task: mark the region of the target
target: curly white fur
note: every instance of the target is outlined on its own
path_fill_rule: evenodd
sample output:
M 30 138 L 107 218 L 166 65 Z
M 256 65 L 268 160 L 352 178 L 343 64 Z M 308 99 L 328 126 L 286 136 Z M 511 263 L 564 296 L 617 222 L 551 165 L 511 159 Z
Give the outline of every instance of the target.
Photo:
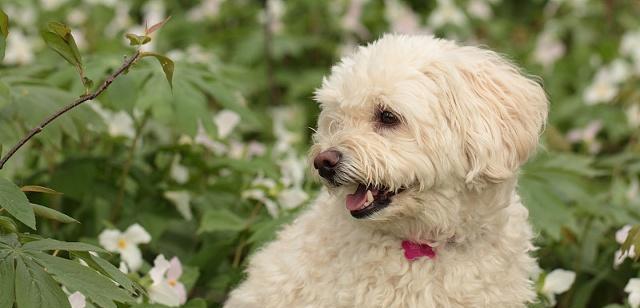
M 528 212 L 516 194 L 517 170 L 535 150 L 547 113 L 547 97 L 538 83 L 524 76 L 517 67 L 493 52 L 474 47 L 461 47 L 452 42 L 427 36 L 387 35 L 340 61 L 315 95 L 322 108 L 310 157 L 328 149 L 340 151 L 344 155 L 335 179 L 341 186 L 328 186 L 305 213 L 279 233 L 278 238 L 255 254 L 249 263 L 247 280 L 231 293 L 225 307 L 521 307 L 536 297 L 529 276 L 536 264 L 530 255 L 532 231 L 527 221 Z M 390 205 L 367 219 L 355 220 L 345 208 L 345 196 L 355 190 L 356 183 L 375 184 L 403 191 L 394 196 Z M 404 239 L 436 246 L 437 255 L 435 259 L 422 258 L 412 261 L 405 259 L 400 243 Z M 376 114 L 381 108 L 398 114 L 403 122 L 395 127 L 386 127 L 376 124 Z

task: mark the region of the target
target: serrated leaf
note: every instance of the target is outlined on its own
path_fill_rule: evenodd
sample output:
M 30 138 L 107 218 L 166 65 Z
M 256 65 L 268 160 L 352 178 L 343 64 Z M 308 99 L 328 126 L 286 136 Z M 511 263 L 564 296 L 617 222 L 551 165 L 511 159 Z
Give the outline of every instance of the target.
M 12 219 L 8 217 L 4 216 L 0 216 L 0 230 L 4 230 L 7 233 L 13 233 L 17 232 L 17 227 Z
M 27 198 L 20 188 L 10 181 L 0 176 L 0 207 L 5 209 L 14 217 L 32 229 L 36 230 L 35 215 L 31 206 Z
M 91 269 L 80 264 L 80 263 L 35 251 L 27 251 L 26 253 L 33 257 L 35 261 L 45 267 L 55 280 L 62 284 L 71 290 L 79 291 L 97 305 L 106 308 L 116 308 L 115 302 L 128 303 L 135 300 L 124 290 L 119 288 L 108 278 Z
M 57 307 L 64 308 L 70 307 L 70 303 L 62 290 L 56 281 L 52 279 L 49 273 L 45 272 L 43 268 L 28 258 L 20 258 L 16 258 L 15 289 L 16 302 L 18 307 L 23 308 Z
M 23 247 L 25 250 L 42 251 L 55 250 L 78 251 L 87 251 L 102 252 L 106 252 L 105 250 L 99 247 L 90 244 L 79 242 L 68 242 L 60 241 L 53 239 L 44 239 L 40 240 L 34 241 L 24 244 Z
M 126 274 L 122 273 L 119 269 L 107 261 L 97 256 L 95 256 L 87 252 L 79 252 L 75 251 L 72 254 L 79 258 L 83 260 L 92 268 L 98 271 L 104 275 L 110 278 L 128 291 L 132 293 L 138 292 L 139 293 L 145 293 L 144 289 L 139 285 L 128 278 Z
M 157 23 L 145 30 L 146 34 L 150 34 L 161 28 L 167 22 L 171 19 L 171 16 L 168 16 L 162 21 L 158 23 Z
M 9 255 L 5 255 L 4 257 L 0 256 L 0 277 L 2 277 L 0 280 L 0 307 L 12 307 L 15 299 L 14 293 L 15 277 L 15 262 L 14 257 Z
M 205 232 L 224 231 L 239 231 L 243 230 L 246 226 L 246 221 L 232 212 L 228 210 L 224 209 L 211 209 L 206 211 L 202 218 L 200 226 L 198 230 L 199 233 Z
M 169 58 L 163 55 L 158 54 L 153 52 L 145 52 L 141 53 L 140 58 L 151 56 L 156 58 L 161 65 L 163 71 L 165 75 L 165 76 L 169 83 L 171 88 L 173 88 L 173 84 L 172 80 L 175 66 L 173 61 Z
M 37 216 L 56 221 L 64 223 L 80 223 L 77 220 L 65 214 L 50 208 L 40 205 L 31 203 L 32 209 L 33 207 L 34 212 Z
M 20 187 L 21 191 L 26 192 L 38 192 L 42 193 L 58 195 L 62 195 L 62 193 L 56 191 L 50 188 L 34 185 L 27 185 Z

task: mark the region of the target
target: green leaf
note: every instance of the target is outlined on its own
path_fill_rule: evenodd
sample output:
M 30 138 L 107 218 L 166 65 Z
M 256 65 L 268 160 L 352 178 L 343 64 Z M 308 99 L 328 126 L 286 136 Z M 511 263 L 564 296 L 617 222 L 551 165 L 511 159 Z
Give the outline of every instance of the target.
M 56 221 L 64 223 L 80 223 L 77 220 L 65 214 L 50 208 L 40 205 L 31 203 L 32 209 L 33 207 L 34 212 L 37 216 Z
M 6 45 L 6 38 L 8 37 L 9 29 L 9 21 L 8 17 L 5 12 L 0 9 L 0 59 L 1 61 L 4 57 Z
M 228 210 L 224 209 L 212 209 L 207 211 L 206 211 L 202 218 L 200 226 L 198 230 L 199 233 L 205 232 L 224 231 L 239 231 L 243 230 L 246 226 L 246 221 L 232 212 Z
M 83 75 L 83 69 L 82 59 L 73 36 L 72 36 L 70 28 L 64 24 L 56 22 L 51 22 L 47 24 L 47 29 L 42 31 L 42 36 L 48 46 L 59 54 L 68 62 L 77 68 L 78 71 Z
M 21 186 L 21 191 L 26 192 L 37 192 L 49 194 L 62 195 L 62 193 L 56 191 L 50 188 L 45 187 L 41 186 L 31 185 Z
M 4 258 L 0 257 L 0 277 L 3 277 L 0 280 L 0 307 L 12 307 L 15 299 L 14 293 L 15 275 L 15 261 L 13 256 L 6 255 Z
M 169 83 L 171 88 L 173 88 L 173 84 L 172 81 L 174 69 L 175 66 L 173 61 L 167 57 L 153 52 L 145 52 L 141 53 L 140 58 L 151 56 L 156 58 L 159 62 L 165 75 L 165 76 Z
M 17 227 L 12 219 L 8 217 L 4 216 L 0 216 L 0 230 L 3 230 L 8 233 L 13 233 L 17 232 Z
M 47 269 L 54 279 L 71 290 L 79 291 L 97 305 L 106 308 L 116 308 L 115 302 L 128 303 L 135 300 L 124 290 L 119 288 L 108 278 L 89 268 L 84 266 L 77 262 L 57 257 L 40 252 L 34 251 L 26 251 L 37 262 Z
M 140 36 L 135 34 L 129 33 L 128 33 L 124 36 L 129 40 L 129 44 L 132 46 L 136 46 L 143 45 L 151 41 L 151 38 L 148 36 Z
M 32 229 L 36 230 L 35 216 L 32 208 L 27 198 L 20 188 L 10 181 L 0 176 L 0 206 L 6 210 L 17 219 Z
M 95 256 L 87 252 L 80 252 L 76 251 L 72 253 L 72 254 L 83 260 L 92 268 L 115 281 L 116 282 L 128 291 L 132 293 L 136 293 L 137 292 L 142 294 L 145 293 L 144 289 L 136 283 L 131 281 L 128 277 L 117 268 L 113 265 L 107 261 L 97 256 Z
M 43 268 L 28 258 L 17 258 L 17 264 L 15 276 L 15 294 L 17 306 L 21 308 L 60 307 L 61 308 L 70 307 L 70 303 L 61 288 Z
M 60 241 L 53 239 L 44 239 L 40 240 L 34 241 L 24 244 L 23 247 L 25 250 L 42 251 L 55 250 L 78 251 L 87 251 L 102 252 L 106 252 L 105 250 L 99 247 L 93 245 L 80 242 L 68 242 Z

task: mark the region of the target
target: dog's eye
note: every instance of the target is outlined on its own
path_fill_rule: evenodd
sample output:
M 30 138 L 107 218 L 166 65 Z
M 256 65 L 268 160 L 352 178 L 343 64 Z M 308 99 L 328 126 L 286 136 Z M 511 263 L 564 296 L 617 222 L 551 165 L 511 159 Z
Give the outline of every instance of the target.
M 379 122 L 383 124 L 388 126 L 392 126 L 397 125 L 400 121 L 398 117 L 393 112 L 384 110 L 379 113 Z

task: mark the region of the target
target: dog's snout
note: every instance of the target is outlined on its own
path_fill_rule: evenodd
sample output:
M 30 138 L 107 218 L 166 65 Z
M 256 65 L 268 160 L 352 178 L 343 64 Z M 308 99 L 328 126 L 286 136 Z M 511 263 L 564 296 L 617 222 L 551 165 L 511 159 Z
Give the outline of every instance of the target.
M 335 168 L 338 164 L 342 156 L 340 152 L 333 150 L 327 150 L 317 155 L 314 159 L 314 166 L 322 177 L 329 180 L 335 175 Z

